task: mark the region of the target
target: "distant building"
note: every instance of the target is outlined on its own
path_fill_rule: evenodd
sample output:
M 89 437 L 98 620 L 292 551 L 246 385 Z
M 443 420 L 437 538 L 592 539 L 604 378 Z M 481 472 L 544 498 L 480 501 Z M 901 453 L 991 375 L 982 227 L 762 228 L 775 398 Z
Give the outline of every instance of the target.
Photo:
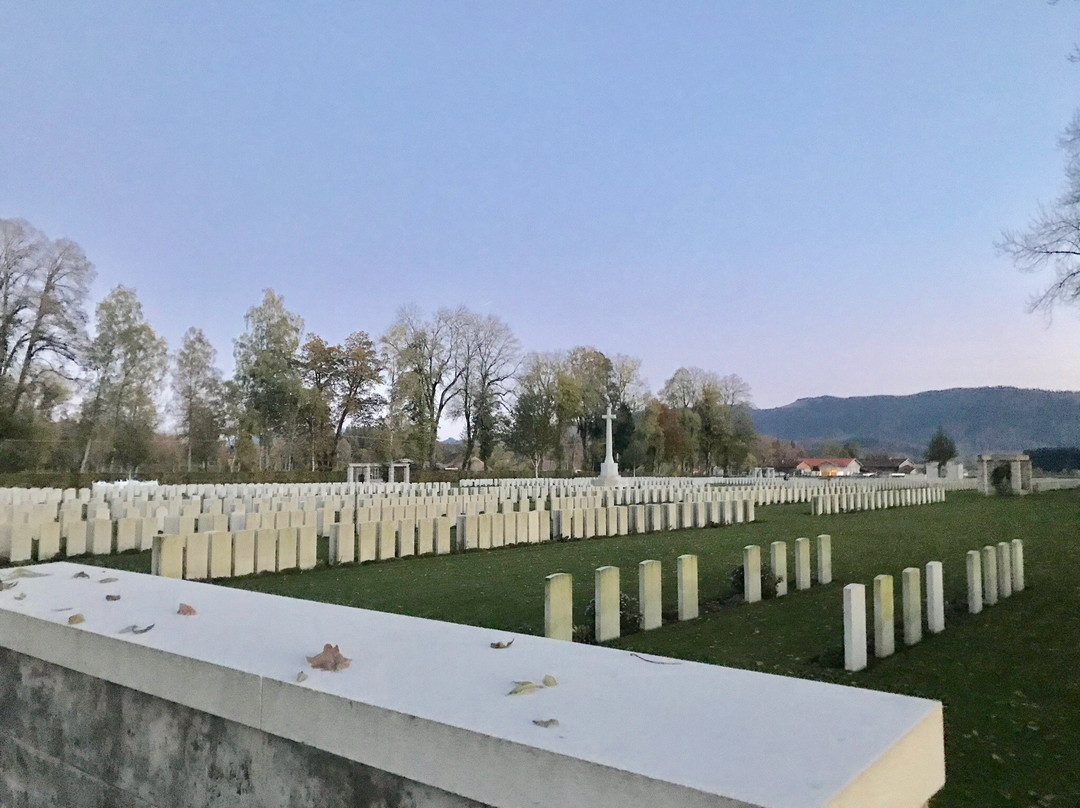
M 795 473 L 802 476 L 836 477 L 858 476 L 862 471 L 862 467 L 859 461 L 853 458 L 801 458 L 795 469 Z
M 865 457 L 862 462 L 862 468 L 864 472 L 882 475 L 899 474 L 909 474 L 916 470 L 917 466 L 911 459 L 905 456 L 888 457 L 884 456 Z

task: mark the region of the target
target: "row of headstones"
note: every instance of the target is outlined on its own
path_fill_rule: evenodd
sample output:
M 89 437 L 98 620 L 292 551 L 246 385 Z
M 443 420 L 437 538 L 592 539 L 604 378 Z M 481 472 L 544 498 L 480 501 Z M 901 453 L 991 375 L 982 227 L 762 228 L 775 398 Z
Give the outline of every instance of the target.
M 184 516 L 123 517 L 118 519 L 98 518 L 87 520 L 64 519 L 58 522 L 44 522 L 13 525 L 0 525 L 0 557 L 13 563 L 42 562 L 61 556 L 102 555 L 149 549 L 156 534 L 177 535 L 270 528 L 311 527 L 321 533 L 323 523 L 333 522 L 339 512 L 299 511 L 277 511 L 262 513 L 203 514 Z
M 344 521 L 329 525 L 329 564 L 344 564 L 430 554 L 446 554 L 451 551 L 452 533 L 452 520 L 448 517 L 429 518 L 376 522 L 358 522 Z
M 1007 597 L 1024 589 L 1024 557 L 1022 540 L 1017 540 L 970 551 L 966 555 L 968 607 L 970 613 L 977 614 L 987 605 L 997 604 L 999 597 Z M 845 670 L 862 671 L 867 665 L 866 593 L 864 584 L 848 584 L 844 590 L 844 644 Z M 873 584 L 874 653 L 877 658 L 887 658 L 895 652 L 894 576 L 882 574 L 875 577 Z M 909 646 L 919 643 L 923 636 L 921 573 L 918 567 L 909 567 L 902 571 L 902 619 L 904 644 Z M 941 633 L 945 628 L 943 573 L 941 561 L 932 561 L 926 564 L 926 628 L 931 633 Z
M 381 518 L 410 518 L 406 516 L 395 517 L 394 514 L 403 513 L 406 508 L 413 517 L 419 515 L 432 518 L 446 515 L 455 517 L 460 514 L 499 513 L 514 511 L 544 510 L 544 500 L 539 500 L 534 504 L 527 498 L 520 500 L 483 495 L 448 495 L 439 497 L 421 498 L 416 497 L 398 498 L 388 497 L 358 499 L 358 507 L 369 508 L 376 522 Z
M 812 515 L 821 515 L 939 503 L 945 501 L 945 488 L 940 486 L 931 487 L 892 489 L 861 491 L 856 490 L 836 492 L 814 495 L 812 502 Z
M 743 569 L 744 601 L 748 603 L 759 602 L 762 597 L 762 576 L 760 547 L 756 545 L 746 545 L 743 551 Z M 787 595 L 789 590 L 787 571 L 788 567 L 787 541 L 773 541 L 770 546 L 770 564 L 775 580 L 775 595 L 779 597 Z M 810 589 L 812 584 L 811 565 L 811 544 L 808 538 L 800 537 L 795 540 L 795 588 L 800 591 Z M 821 534 L 816 537 L 817 578 L 820 584 L 832 583 L 832 552 L 831 535 Z
M 596 488 L 596 478 L 584 477 L 573 479 L 554 479 L 539 481 L 535 478 L 520 477 L 497 479 L 463 479 L 457 484 L 464 489 L 475 488 L 508 489 L 524 487 L 544 487 L 570 492 L 580 489 Z M 657 487 L 664 486 L 686 488 L 698 488 L 722 483 L 726 478 L 706 477 L 623 477 L 615 487 L 622 488 Z
M 604 566 L 596 569 L 594 577 L 594 636 L 599 643 L 619 638 L 621 631 L 620 584 L 618 567 Z M 573 579 L 569 573 L 557 573 L 545 577 L 544 631 L 546 637 L 568 641 L 573 641 Z M 639 612 L 641 628 L 647 630 L 658 628 L 662 625 L 661 561 L 647 560 L 639 563 Z M 677 563 L 678 616 L 679 621 L 694 619 L 699 615 L 698 578 L 698 556 L 690 554 L 678 556 Z
M 546 542 L 552 539 L 552 517 L 548 513 L 540 511 L 510 511 L 503 513 L 462 514 L 457 517 L 455 536 L 455 549 L 459 551 L 474 549 L 487 549 L 515 544 Z
M 0 511 L 0 525 L 38 525 L 52 522 L 71 523 L 101 519 L 141 518 L 156 517 L 159 521 L 169 516 L 188 516 L 192 517 L 230 515 L 237 513 L 267 513 L 298 510 L 307 511 L 328 508 L 352 507 L 352 497 L 325 497 L 242 500 L 238 499 L 228 500 L 171 500 L 166 503 L 145 501 L 133 502 L 93 500 L 89 502 L 72 501 L 59 504 L 27 506 L 8 506 Z
M 73 522 L 53 522 L 0 526 L 0 559 L 6 559 L 13 563 L 24 563 L 32 561 L 47 561 L 62 556 L 78 556 L 87 554 L 104 555 L 131 550 L 150 549 L 152 537 L 159 532 L 157 520 L 153 518 L 144 519 L 127 518 L 114 521 L 107 519 Z
M 95 483 L 92 489 L 78 489 L 90 492 L 85 497 L 133 499 L 139 498 L 162 499 L 203 497 L 208 498 L 311 496 L 371 494 L 383 492 L 392 492 L 415 495 L 444 493 L 453 486 L 447 482 L 403 483 L 313 483 L 307 484 L 251 483 L 169 485 L 159 485 L 151 481 L 128 483 Z
M 224 578 L 293 569 L 311 569 L 316 565 L 317 541 L 314 528 L 305 526 L 279 529 L 269 528 L 231 532 L 226 531 L 175 535 L 157 535 L 152 540 L 151 573 L 165 577 L 200 580 Z
M 575 539 L 655 532 L 752 522 L 756 519 L 753 499 L 731 500 L 602 507 L 567 510 L 553 510 L 551 514 L 551 535 L 556 538 Z
M 619 567 L 603 566 L 594 571 L 594 630 L 597 641 L 602 642 L 618 638 L 621 630 Z M 555 639 L 573 640 L 572 576 L 567 573 L 556 573 L 545 578 L 545 636 Z M 639 619 L 642 630 L 651 630 L 662 626 L 662 600 L 661 561 L 647 560 L 639 563 Z M 699 615 L 698 578 L 698 556 L 689 554 L 677 557 L 678 620 L 695 619 Z M 749 544 L 744 550 L 744 600 L 749 603 L 761 601 L 761 578 L 760 547 Z M 810 545 L 808 538 L 797 538 L 796 543 L 796 589 L 803 590 L 811 588 Z M 787 544 L 784 540 L 771 543 L 771 561 L 777 576 L 777 596 L 787 595 Z M 819 583 L 826 584 L 832 582 L 831 537 L 823 533 L 817 537 Z

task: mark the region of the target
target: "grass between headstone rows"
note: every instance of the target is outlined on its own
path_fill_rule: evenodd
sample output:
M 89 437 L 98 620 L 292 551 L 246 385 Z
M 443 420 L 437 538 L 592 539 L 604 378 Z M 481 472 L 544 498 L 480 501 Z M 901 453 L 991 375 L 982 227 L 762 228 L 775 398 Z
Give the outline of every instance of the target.
M 1080 806 L 1080 492 L 1062 492 L 1019 498 L 986 498 L 973 494 L 951 494 L 943 504 L 813 518 L 805 505 L 760 507 L 756 523 L 722 528 L 522 546 L 448 556 L 416 558 L 231 580 L 225 586 L 536 634 L 543 631 L 543 577 L 554 572 L 571 572 L 575 583 L 575 623 L 585 624 L 595 567 L 608 564 L 620 567 L 622 592 L 636 599 L 638 562 L 657 558 L 663 565 L 665 625 L 656 631 L 631 633 L 611 645 L 637 651 L 932 698 L 945 703 L 948 784 L 932 803 L 935 807 Z M 878 573 L 894 574 L 899 621 L 901 570 L 935 560 L 944 563 L 947 631 L 906 648 L 897 625 L 897 654 L 883 661 L 870 657 L 870 668 L 853 675 L 842 670 L 842 589 L 845 583 L 864 582 L 868 593 L 868 629 L 872 635 L 872 579 Z M 1025 540 L 1027 589 L 973 617 L 966 610 L 965 551 L 1016 538 Z M 759 544 L 766 564 L 770 541 L 788 541 L 789 595 L 750 605 L 735 604 L 729 575 L 741 562 L 743 545 Z M 834 583 L 794 592 L 794 538 L 832 534 Z M 684 623 L 669 622 L 676 607 L 675 558 L 685 552 L 699 555 L 702 618 Z M 148 571 L 148 553 L 90 559 L 91 563 Z

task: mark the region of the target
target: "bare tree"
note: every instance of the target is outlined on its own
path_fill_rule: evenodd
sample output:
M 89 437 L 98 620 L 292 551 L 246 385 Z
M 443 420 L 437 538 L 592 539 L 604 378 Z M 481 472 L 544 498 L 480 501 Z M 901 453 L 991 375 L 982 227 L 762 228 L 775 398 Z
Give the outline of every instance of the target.
M 633 411 L 643 408 L 649 396 L 648 386 L 640 374 L 641 360 L 637 358 L 621 354 L 611 357 L 611 377 L 609 383 L 609 397 L 613 406 L 625 405 Z
M 729 374 L 720 378 L 716 383 L 716 388 L 720 403 L 728 407 L 752 407 L 752 397 L 750 385 L 737 374 Z
M 398 394 L 403 400 L 414 424 L 416 442 L 429 468 L 434 468 L 439 426 L 444 414 L 459 395 L 465 371 L 465 363 L 458 361 L 462 345 L 462 322 L 464 310 L 441 309 L 426 321 L 415 307 L 406 307 L 401 310 L 382 341 L 384 348 L 396 352 L 395 363 L 398 367 Z
M 9 418 L 15 414 L 27 393 L 42 373 L 69 378 L 73 377 L 73 365 L 85 349 L 87 319 L 85 306 L 95 270 L 77 244 L 67 239 L 50 240 L 24 222 L 0 219 L 0 375 L 8 384 L 6 412 Z
M 712 371 L 707 371 L 697 367 L 679 367 L 665 383 L 659 394 L 659 398 L 670 407 L 677 409 L 685 409 L 692 408 L 701 401 L 707 388 L 720 389 L 722 381 L 718 374 Z
M 1052 205 L 1040 207 L 1024 231 L 1005 231 L 1001 239 L 996 245 L 999 251 L 1011 257 L 1015 266 L 1023 272 L 1036 272 L 1051 266 L 1055 276 L 1053 282 L 1029 301 L 1031 310 L 1041 310 L 1050 313 L 1055 303 L 1073 305 L 1080 302 L 1080 113 L 1076 114 L 1062 137 L 1061 146 L 1066 153 L 1065 190 Z
M 462 467 L 466 469 L 479 443 L 480 459 L 486 463 L 493 447 L 497 424 L 503 412 L 510 381 L 517 369 L 520 353 L 520 345 L 507 324 L 494 315 L 482 316 L 461 309 L 459 313 L 459 324 L 461 336 L 456 362 L 461 372 L 460 392 L 449 414 L 463 418 L 465 425 L 465 450 Z

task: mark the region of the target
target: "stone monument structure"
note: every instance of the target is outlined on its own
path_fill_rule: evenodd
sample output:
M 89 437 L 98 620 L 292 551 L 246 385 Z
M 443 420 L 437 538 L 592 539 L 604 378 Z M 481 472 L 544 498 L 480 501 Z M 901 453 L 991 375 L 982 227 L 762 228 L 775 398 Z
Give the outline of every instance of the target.
M 350 483 L 357 482 L 356 476 L 359 471 L 362 475 L 362 482 L 367 483 L 371 482 L 372 469 L 376 469 L 385 464 L 377 463 L 350 463 L 347 467 L 347 474 L 346 481 Z M 410 484 L 410 469 L 412 461 L 408 459 L 386 462 L 386 482 L 396 482 L 396 469 L 403 469 L 403 476 L 402 483 Z
M 618 466 L 613 457 L 612 442 L 612 423 L 615 417 L 609 402 L 606 413 L 603 417 L 606 422 L 606 452 L 605 459 L 601 465 L 600 475 L 595 479 L 595 484 L 599 486 L 615 486 L 620 484 L 622 480 L 618 470 Z
M 988 496 L 997 493 L 997 483 L 1003 477 L 1008 478 L 1011 494 L 1028 494 L 1032 492 L 1032 465 L 1029 455 L 1016 453 L 1018 454 L 979 454 L 978 459 L 978 491 Z

